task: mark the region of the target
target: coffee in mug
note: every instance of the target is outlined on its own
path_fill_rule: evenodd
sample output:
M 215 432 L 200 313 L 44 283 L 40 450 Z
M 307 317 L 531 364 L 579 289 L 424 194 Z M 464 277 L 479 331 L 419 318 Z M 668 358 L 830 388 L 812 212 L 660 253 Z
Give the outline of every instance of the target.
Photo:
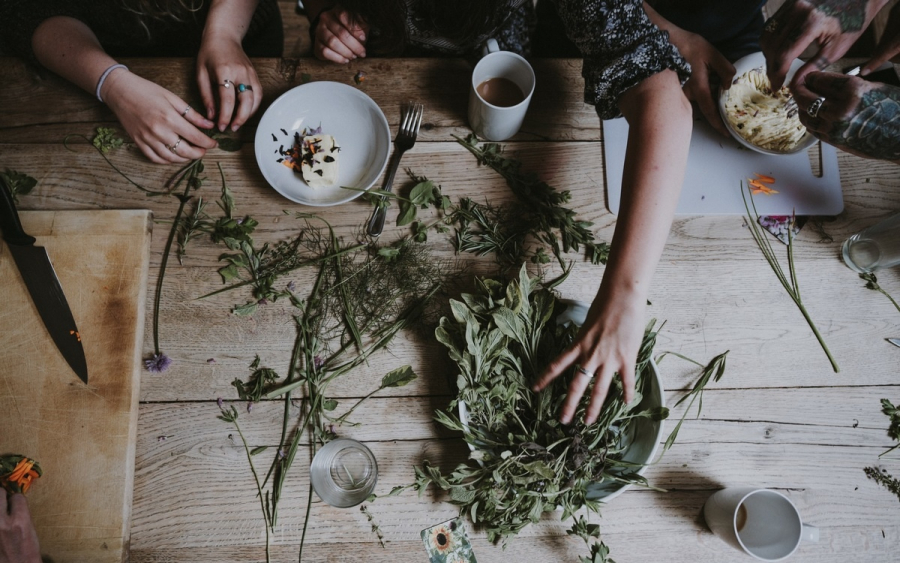
M 512 107 L 522 102 L 526 98 L 517 84 L 511 80 L 501 77 L 492 77 L 482 82 L 477 86 L 476 90 L 478 94 L 483 100 L 492 105 L 499 107 Z
M 535 74 L 529 63 L 520 55 L 499 49 L 496 41 L 490 39 L 485 48 L 483 57 L 473 70 L 470 86 L 468 117 L 469 124 L 478 137 L 492 141 L 500 141 L 508 139 L 517 133 L 523 123 L 535 86 Z

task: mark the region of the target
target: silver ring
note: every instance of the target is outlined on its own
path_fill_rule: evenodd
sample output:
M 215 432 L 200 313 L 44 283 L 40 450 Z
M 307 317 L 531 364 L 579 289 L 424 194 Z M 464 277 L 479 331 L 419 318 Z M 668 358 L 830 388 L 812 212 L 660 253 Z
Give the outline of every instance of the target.
M 183 139 L 179 137 L 178 141 L 172 145 L 166 145 L 167 147 L 172 153 L 177 154 L 177 149 Z
M 232 81 L 228 79 L 224 79 L 222 85 L 226 88 L 228 88 L 232 87 L 233 83 Z
M 764 27 L 764 32 L 769 33 L 774 33 L 779 29 L 779 24 L 777 20 L 773 17 L 768 20 Z
M 190 108 L 192 107 L 188 106 L 181 112 L 181 116 L 184 117 L 188 114 L 187 113 L 192 109 Z
M 807 110 L 807 114 L 811 117 L 816 118 L 825 100 L 825 97 L 819 97 L 813 101 L 810 105 Z
M 585 368 L 580 365 L 576 365 L 576 372 L 587 376 L 592 379 L 595 375 L 595 373 L 585 369 Z

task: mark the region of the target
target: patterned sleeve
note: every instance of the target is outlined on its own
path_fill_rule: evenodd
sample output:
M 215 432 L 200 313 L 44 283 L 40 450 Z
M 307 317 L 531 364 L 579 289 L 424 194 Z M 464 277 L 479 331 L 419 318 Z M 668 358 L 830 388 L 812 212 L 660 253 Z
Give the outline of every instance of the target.
M 30 62 L 36 62 L 32 48 L 32 37 L 38 26 L 45 20 L 55 16 L 67 16 L 83 20 L 80 7 L 83 2 L 75 1 L 47 0 L 0 0 L 0 40 L 4 49 L 9 53 L 16 55 Z
M 585 102 L 594 105 L 601 119 L 611 119 L 621 115 L 618 105 L 618 98 L 626 91 L 647 78 L 666 69 L 676 70 L 683 85 L 690 75 L 690 66 L 673 45 L 669 43 L 667 33 L 662 31 L 650 21 L 643 9 L 641 0 L 556 0 L 557 9 L 566 29 L 567 34 L 580 50 L 584 58 L 582 74 L 585 80 Z

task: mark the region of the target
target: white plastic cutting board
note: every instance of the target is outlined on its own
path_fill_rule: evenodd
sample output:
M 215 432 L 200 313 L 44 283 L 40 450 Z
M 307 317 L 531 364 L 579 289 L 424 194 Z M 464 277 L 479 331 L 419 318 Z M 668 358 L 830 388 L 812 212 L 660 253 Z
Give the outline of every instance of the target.
M 769 196 L 758 196 L 754 198 L 759 215 L 838 215 L 843 209 L 843 199 L 835 147 L 818 142 L 811 150 L 816 152 L 821 144 L 822 176 L 817 178 L 813 173 L 807 152 L 790 155 L 766 155 L 744 148 L 732 138 L 725 138 L 714 130 L 702 119 L 695 119 L 684 183 L 676 214 L 747 214 L 740 190 L 741 182 L 757 173 L 774 177 L 777 181 L 771 186 L 780 193 Z M 603 121 L 603 131 L 608 209 L 618 215 L 621 200 L 622 178 L 629 125 L 624 118 Z

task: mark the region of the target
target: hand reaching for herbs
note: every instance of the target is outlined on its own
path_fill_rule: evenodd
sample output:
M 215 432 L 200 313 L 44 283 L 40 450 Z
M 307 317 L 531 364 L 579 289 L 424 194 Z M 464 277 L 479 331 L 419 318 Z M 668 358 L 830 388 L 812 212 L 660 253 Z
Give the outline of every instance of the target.
M 0 563 L 41 563 L 38 540 L 26 499 L 22 494 L 14 494 L 8 497 L 5 491 L 0 490 Z
M 585 424 L 590 425 L 596 420 L 606 399 L 614 377 L 621 377 L 624 401 L 630 404 L 635 392 L 635 363 L 644 333 L 644 302 L 639 299 L 618 299 L 603 295 L 603 288 L 591 307 L 584 324 L 570 347 L 549 364 L 534 386 L 534 391 L 540 391 L 574 365 L 575 372 L 559 419 L 566 424 L 571 423 L 581 399 L 592 382 L 590 403 L 585 416 Z

